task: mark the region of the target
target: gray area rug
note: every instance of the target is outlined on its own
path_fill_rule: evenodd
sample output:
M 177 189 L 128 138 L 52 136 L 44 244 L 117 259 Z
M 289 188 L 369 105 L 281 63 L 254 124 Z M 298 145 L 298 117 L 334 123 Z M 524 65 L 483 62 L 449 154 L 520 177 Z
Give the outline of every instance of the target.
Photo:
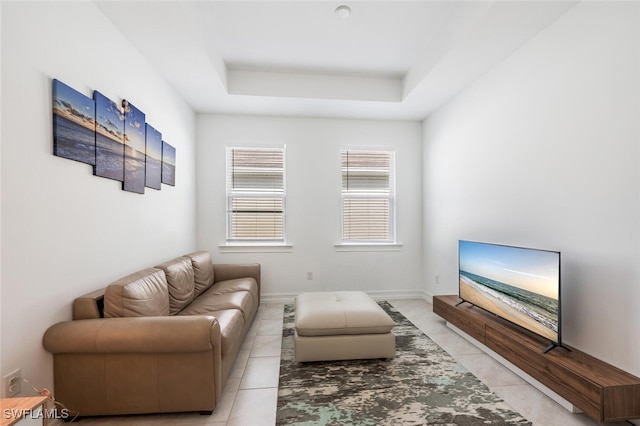
M 531 425 L 528 421 L 514 411 L 485 385 L 424 334 L 387 302 L 379 303 L 397 324 L 393 331 L 396 336 L 396 356 L 391 360 L 370 360 L 300 363 L 294 362 L 294 305 L 285 306 L 276 424 L 281 425 Z

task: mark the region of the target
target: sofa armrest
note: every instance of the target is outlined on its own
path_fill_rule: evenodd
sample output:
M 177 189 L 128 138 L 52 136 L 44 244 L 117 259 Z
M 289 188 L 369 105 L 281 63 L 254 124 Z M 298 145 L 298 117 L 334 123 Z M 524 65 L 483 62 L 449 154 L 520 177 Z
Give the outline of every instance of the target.
M 250 277 L 255 279 L 258 285 L 258 289 L 260 289 L 260 285 L 261 265 L 257 263 L 232 263 L 230 264 L 213 264 L 214 270 L 214 283 L 233 279 Z
M 165 412 L 200 411 L 212 411 L 221 400 L 222 390 L 222 366 L 220 325 L 215 316 L 169 316 L 90 319 L 62 322 L 52 326 L 44 333 L 43 342 L 45 349 L 53 354 L 54 366 L 54 381 L 56 400 L 60 401 L 70 412 L 84 416 Z
M 53 354 L 60 353 L 170 353 L 211 351 L 214 347 L 219 351 L 221 338 L 220 325 L 214 316 L 159 316 L 157 317 L 139 317 L 95 319 L 61 322 L 50 327 L 44 334 L 43 343 L 46 350 Z
M 104 295 L 106 289 L 103 288 L 76 298 L 73 303 L 73 319 L 75 320 L 94 319 L 103 317 Z

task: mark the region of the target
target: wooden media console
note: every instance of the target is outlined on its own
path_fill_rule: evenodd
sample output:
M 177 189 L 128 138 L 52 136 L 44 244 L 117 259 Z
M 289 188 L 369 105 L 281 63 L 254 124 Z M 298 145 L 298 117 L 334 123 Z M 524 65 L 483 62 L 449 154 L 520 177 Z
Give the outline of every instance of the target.
M 461 300 L 455 295 L 433 296 L 433 312 L 496 353 L 599 422 L 608 422 L 640 418 L 640 378 L 630 374 L 571 347 L 558 347 L 547 353 L 542 353 L 548 345 L 547 340 L 468 303 L 458 304 Z

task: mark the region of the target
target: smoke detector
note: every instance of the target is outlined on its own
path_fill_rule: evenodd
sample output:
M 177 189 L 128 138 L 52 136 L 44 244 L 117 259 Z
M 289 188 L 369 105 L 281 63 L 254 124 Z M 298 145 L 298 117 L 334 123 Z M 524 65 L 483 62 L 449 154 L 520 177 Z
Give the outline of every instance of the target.
M 335 14 L 342 19 L 346 19 L 350 17 L 351 13 L 351 8 L 347 5 L 339 5 L 335 10 Z

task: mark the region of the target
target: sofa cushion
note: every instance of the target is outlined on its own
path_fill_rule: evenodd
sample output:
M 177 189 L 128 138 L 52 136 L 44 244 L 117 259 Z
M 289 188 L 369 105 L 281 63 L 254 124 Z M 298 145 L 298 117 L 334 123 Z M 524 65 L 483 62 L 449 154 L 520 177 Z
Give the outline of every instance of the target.
M 320 292 L 300 293 L 295 300 L 295 328 L 298 335 L 303 336 L 322 336 L 372 334 L 382 334 L 389 333 L 395 324 L 392 318 L 372 299 L 366 293 L 357 291 L 339 291 L 335 292 Z
M 249 292 L 243 291 L 239 291 L 231 293 L 221 294 L 212 293 L 211 289 L 197 298 L 187 307 L 180 314 L 192 315 L 195 314 L 210 315 L 214 311 L 230 309 L 237 309 L 242 313 L 244 320 L 248 319 L 255 308 L 253 297 Z
M 164 271 L 156 268 L 149 268 L 131 274 L 112 283 L 105 289 L 104 304 L 104 318 L 116 317 L 161 316 L 169 314 L 169 301 L 168 286 Z
M 194 298 L 194 291 L 195 287 L 194 280 L 194 272 L 190 257 L 183 256 L 169 261 L 156 266 L 156 268 L 161 269 L 165 272 L 168 285 L 170 308 L 170 314 L 175 315 L 191 303 Z
M 214 270 L 212 260 L 209 251 L 199 251 L 185 255 L 191 260 L 194 273 L 195 289 L 195 297 L 197 297 L 209 288 L 214 283 Z
M 221 340 L 221 352 L 223 356 L 233 347 L 241 336 L 245 321 L 241 311 L 234 309 L 225 309 L 227 310 L 222 310 L 207 312 L 206 315 L 210 315 L 214 317 L 218 320 L 220 326 Z M 185 314 L 185 310 L 177 314 L 182 316 L 191 314 Z
M 259 297 L 259 292 L 257 283 L 254 278 L 238 278 L 215 283 L 208 291 L 207 293 L 220 295 L 240 291 L 246 291 L 251 293 L 254 303 L 258 301 Z

